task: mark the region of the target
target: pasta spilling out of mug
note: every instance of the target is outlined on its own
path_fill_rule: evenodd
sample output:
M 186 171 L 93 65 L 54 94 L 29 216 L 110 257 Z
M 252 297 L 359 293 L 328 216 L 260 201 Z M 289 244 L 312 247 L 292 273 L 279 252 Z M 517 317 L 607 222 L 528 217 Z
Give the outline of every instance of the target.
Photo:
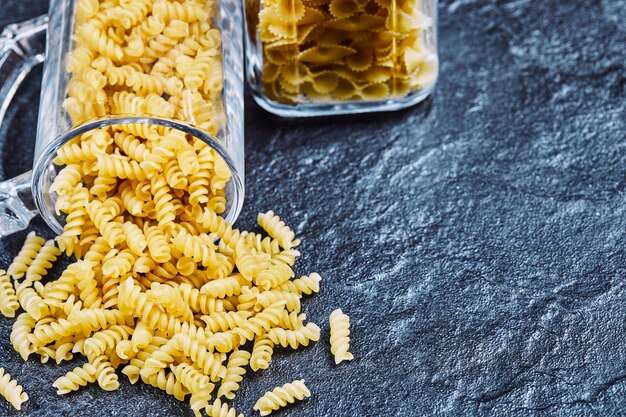
M 236 229 L 219 215 L 226 209 L 225 188 L 231 173 L 219 155 L 203 142 L 168 127 L 147 125 L 120 125 L 88 132 L 61 147 L 54 162 L 61 168 L 50 190 L 55 194 L 57 211 L 66 214 L 64 232 L 54 241 L 47 241 L 31 232 L 8 271 L 0 271 L 0 313 L 16 320 L 9 340 L 24 360 L 36 353 L 42 362 L 70 360 L 80 353 L 87 361 L 52 383 L 59 394 L 66 394 L 96 382 L 105 391 L 119 387 L 119 371 L 133 383 L 141 380 L 181 400 L 189 399 L 192 411 L 215 417 L 236 416 L 235 410 L 226 402 L 233 399 L 247 369 L 257 372 L 269 367 L 274 348 L 298 348 L 320 339 L 320 327 L 307 321 L 301 307 L 302 297 L 319 292 L 321 277 L 315 273 L 297 278 L 293 268 L 298 255 L 296 234 L 271 211 L 258 215 L 258 223 L 268 236 Z M 76 46 L 67 63 L 71 81 L 65 108 L 75 125 L 89 119 L 115 113 L 159 115 L 170 118 L 179 116 L 213 135 L 220 127 L 222 81 L 219 31 L 211 26 L 211 3 L 191 0 L 183 2 L 139 0 L 120 7 L 117 1 L 80 0 L 76 3 Z M 264 415 L 312 394 L 301 379 L 271 390 L 258 400 L 254 408 Z M 353 358 L 349 351 L 349 318 L 339 310 L 330 315 L 331 349 L 337 363 Z M 18 410 L 28 397 L 19 384 L 0 368 L 0 393 Z M 48 272 L 62 252 L 77 259 L 52 280 Z

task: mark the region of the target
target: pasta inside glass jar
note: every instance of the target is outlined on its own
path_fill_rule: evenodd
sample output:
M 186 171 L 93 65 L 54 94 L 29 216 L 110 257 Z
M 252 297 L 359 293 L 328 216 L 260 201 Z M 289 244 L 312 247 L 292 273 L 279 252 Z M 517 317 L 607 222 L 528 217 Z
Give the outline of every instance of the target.
M 310 116 L 400 109 L 421 101 L 432 91 L 438 76 L 438 60 L 436 42 L 437 0 L 258 0 L 248 0 L 246 4 L 248 79 L 257 102 L 268 111 L 284 116 Z
M 166 0 L 51 0 L 47 44 L 32 181 L 33 196 L 38 209 L 51 228 L 60 234 L 59 245 L 70 254 L 91 243 L 94 229 L 101 229 L 93 218 L 108 210 L 113 214 L 110 220 L 131 221 L 144 228 L 155 226 L 172 234 L 209 210 L 232 222 L 238 217 L 243 201 L 243 74 L 242 5 L 235 0 L 188 0 L 181 2 Z M 11 188 L 20 189 L 32 183 L 27 173 L 9 182 Z M 88 213 L 79 217 L 75 211 L 82 206 Z

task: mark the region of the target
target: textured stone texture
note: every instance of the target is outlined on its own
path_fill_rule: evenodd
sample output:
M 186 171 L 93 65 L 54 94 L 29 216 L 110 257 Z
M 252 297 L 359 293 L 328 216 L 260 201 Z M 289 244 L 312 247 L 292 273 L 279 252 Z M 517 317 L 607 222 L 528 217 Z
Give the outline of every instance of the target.
M 302 351 L 277 353 L 269 371 L 247 377 L 236 404 L 249 416 L 255 399 L 267 389 L 296 378 L 305 378 L 314 393 L 309 401 L 276 414 L 283 416 L 613 416 L 626 409 L 626 303 L 624 233 L 626 222 L 626 89 L 625 85 L 626 5 L 622 0 L 529 1 L 457 0 L 440 3 L 441 79 L 432 99 L 403 112 L 336 119 L 280 121 L 247 102 L 247 197 L 239 225 L 252 228 L 256 211 L 273 209 L 295 228 L 303 240 L 299 272 L 319 271 L 325 279 L 322 292 L 304 304 L 309 318 L 324 327 L 322 342 Z M 24 384 L 32 398 L 21 415 L 134 416 L 190 415 L 188 407 L 145 385 L 123 382 L 119 391 L 107 394 L 93 386 L 67 397 L 57 397 L 50 385 L 54 378 L 77 364 L 43 365 L 31 360 L 24 365 L 8 343 L 10 320 L 0 319 L 0 363 Z M 2 144 L 2 173 L 6 178 L 29 167 L 38 79 L 35 75 L 11 113 L 10 143 Z M 355 362 L 334 366 L 327 345 L 327 316 L 337 306 L 352 315 Z M 45 0 L 2 0 L 0 26 L 44 12 Z M 5 266 L 25 235 L 21 234 L 0 241 L 0 260 Z M 0 415 L 15 415 L 4 402 L 0 402 Z M 34 222 L 36 230 L 49 234 L 39 219 Z

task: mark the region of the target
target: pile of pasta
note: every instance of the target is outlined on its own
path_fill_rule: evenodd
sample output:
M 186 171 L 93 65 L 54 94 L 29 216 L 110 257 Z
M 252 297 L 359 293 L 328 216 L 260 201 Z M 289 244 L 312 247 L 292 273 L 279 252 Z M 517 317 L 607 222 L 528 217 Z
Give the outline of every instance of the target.
M 54 161 L 60 168 L 51 188 L 57 212 L 65 215 L 64 232 L 51 242 L 31 233 L 7 271 L 0 271 L 0 312 L 7 317 L 17 317 L 9 341 L 24 360 L 37 353 L 42 361 L 63 362 L 81 354 L 87 361 L 52 384 L 62 395 L 96 382 L 103 390 L 116 390 L 119 384 L 118 370 L 134 383 L 140 380 L 184 401 L 187 397 L 196 416 L 204 410 L 210 417 L 235 417 L 236 411 L 225 401 L 233 399 L 248 367 L 254 372 L 268 368 L 275 346 L 295 349 L 320 339 L 320 329 L 301 312 L 301 297 L 319 292 L 321 277 L 316 273 L 296 278 L 294 269 L 299 241 L 292 230 L 271 211 L 258 215 L 258 223 L 268 236 L 236 229 L 219 215 L 226 210 L 225 188 L 232 175 L 227 165 L 214 150 L 201 141 L 172 128 L 146 124 L 106 126 L 81 135 L 60 148 Z M 209 24 L 216 8 L 212 1 L 128 0 L 77 0 L 75 46 L 67 61 L 71 77 L 65 107 L 74 124 L 109 114 L 153 115 L 181 119 L 213 135 L 222 127 L 220 32 Z M 257 401 L 254 408 L 264 414 L 311 395 L 301 379 L 273 389 Z M 331 317 L 331 349 L 337 361 L 349 360 L 349 320 L 344 314 Z M 0 393 L 18 409 L 29 398 L 10 376 L 0 369 Z M 77 258 L 54 280 L 46 276 L 61 253 Z
M 319 292 L 321 277 L 315 273 L 295 279 L 292 267 L 298 254 L 294 232 L 271 212 L 258 215 L 259 224 L 269 236 L 235 230 L 218 216 L 220 227 L 211 227 L 187 248 L 178 249 L 175 236 L 156 245 L 143 245 L 146 257 L 167 253 L 170 260 L 153 264 L 150 270 L 138 272 L 136 262 L 119 259 L 119 252 L 130 253 L 136 236 L 129 234 L 115 249 L 100 235 L 83 256 L 68 266 L 57 279 L 42 283 L 61 252 L 54 243 L 30 232 L 21 251 L 6 271 L 0 271 L 0 313 L 12 318 L 20 308 L 24 310 L 16 319 L 9 341 L 25 361 L 33 354 L 39 354 L 42 362 L 72 360 L 77 353 L 87 358 L 85 364 L 58 378 L 53 384 L 59 394 L 66 394 L 94 382 L 105 390 L 115 390 L 119 387 L 118 368 L 133 384 L 139 380 L 158 388 L 182 401 L 189 395 L 191 408 L 197 416 L 203 409 L 211 417 L 234 417 L 237 413 L 224 401 L 233 399 L 248 366 L 254 372 L 269 368 L 274 348 L 278 346 L 294 349 L 320 339 L 320 329 L 301 312 L 301 297 Z M 267 393 L 254 406 L 265 416 L 284 405 L 311 396 L 303 381 L 294 381 Z M 331 348 L 338 360 L 353 359 L 345 356 L 349 345 L 348 318 L 331 316 Z M 29 398 L 18 384 L 5 374 L 0 380 L 0 393 L 18 409 Z M 211 257 L 222 263 L 211 264 Z
M 353 100 L 379 100 L 394 97 L 401 97 L 413 91 L 434 84 L 438 70 L 438 62 L 435 54 L 425 46 L 423 33 L 432 27 L 432 20 L 422 12 L 421 2 L 412 0 L 261 0 L 257 35 L 262 47 L 263 58 L 262 79 L 265 92 L 270 99 L 285 103 L 308 103 Z

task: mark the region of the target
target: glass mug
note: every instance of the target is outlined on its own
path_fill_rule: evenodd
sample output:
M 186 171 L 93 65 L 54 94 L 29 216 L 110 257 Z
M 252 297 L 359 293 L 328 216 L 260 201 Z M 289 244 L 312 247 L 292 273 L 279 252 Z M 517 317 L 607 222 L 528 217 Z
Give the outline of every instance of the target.
M 241 211 L 244 195 L 243 57 L 243 14 L 241 2 L 234 0 L 217 0 L 211 25 L 221 31 L 221 56 L 223 87 L 216 101 L 216 110 L 212 113 L 219 122 L 212 134 L 202 126 L 196 126 L 192 109 L 188 115 L 177 111 L 174 117 L 150 114 L 133 108 L 131 113 L 101 114 L 78 123 L 72 122 L 66 101 L 71 84 L 71 75 L 67 70 L 68 60 L 75 47 L 75 28 L 81 0 L 50 0 L 49 15 L 8 26 L 0 36 L 0 124 L 19 86 L 31 69 L 45 59 L 33 166 L 33 170 L 0 183 L 0 237 L 25 229 L 33 217 L 39 213 L 56 234 L 62 233 L 65 219 L 55 211 L 56 194 L 50 188 L 60 168 L 52 163 L 59 149 L 73 139 L 98 129 L 130 125 L 137 129 L 173 129 L 200 140 L 213 149 L 230 171 L 231 177 L 224 190 L 226 202 L 222 216 L 229 222 L 234 222 Z M 111 113 L 109 103 L 98 103 L 107 113 Z M 182 40 L 180 45 L 164 45 L 172 50 L 182 45 Z M 162 49 L 158 51 L 165 56 L 168 52 Z M 123 1 L 119 4 L 130 4 L 131 0 Z M 182 87 L 174 84 L 170 89 Z
M 437 0 L 246 0 L 247 50 L 247 78 L 257 103 L 266 110 L 284 117 L 300 117 L 398 110 L 415 104 L 423 100 L 432 92 L 438 76 L 439 64 L 437 50 Z

